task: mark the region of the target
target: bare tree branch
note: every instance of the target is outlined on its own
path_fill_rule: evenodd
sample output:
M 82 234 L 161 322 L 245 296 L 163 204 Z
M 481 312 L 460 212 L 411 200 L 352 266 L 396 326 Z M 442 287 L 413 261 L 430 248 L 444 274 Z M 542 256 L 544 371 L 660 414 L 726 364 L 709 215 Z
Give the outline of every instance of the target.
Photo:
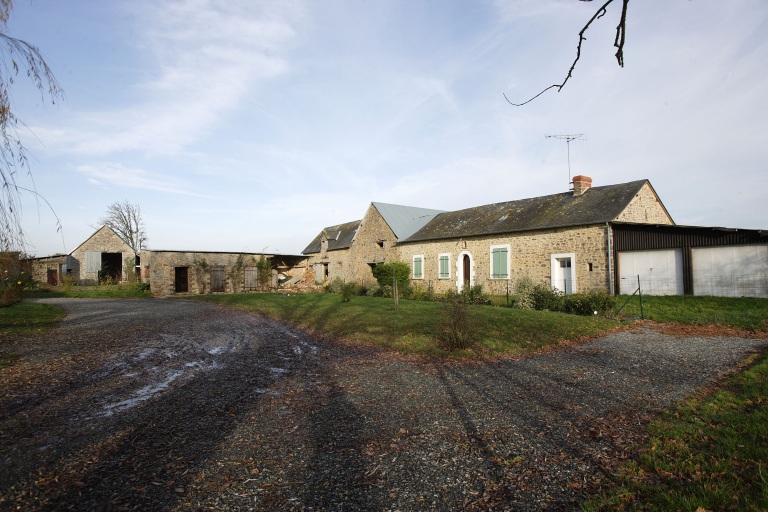
M 561 90 L 572 76 L 574 70 L 581 56 L 582 43 L 586 40 L 585 34 L 593 22 L 603 17 L 607 12 L 607 7 L 615 0 L 607 0 L 593 15 L 580 31 L 576 52 L 576 56 L 566 75 L 565 79 L 559 84 L 554 84 L 544 89 L 528 100 L 521 103 L 514 103 L 503 93 L 504 97 L 512 106 L 523 106 L 537 98 L 550 89 L 556 88 L 558 93 Z M 629 0 L 622 0 L 622 11 L 619 23 L 616 29 L 616 35 L 614 45 L 617 49 L 616 56 L 619 66 L 624 67 L 623 51 L 625 39 L 626 25 L 626 15 Z M 589 2 L 593 0 L 578 0 Z
M 131 204 L 126 200 L 122 202 L 115 202 L 108 206 L 105 216 L 100 219 L 99 223 L 112 229 L 126 244 L 130 246 L 134 253 L 139 254 L 146 243 L 148 239 L 146 235 L 144 224 L 141 213 L 139 204 Z

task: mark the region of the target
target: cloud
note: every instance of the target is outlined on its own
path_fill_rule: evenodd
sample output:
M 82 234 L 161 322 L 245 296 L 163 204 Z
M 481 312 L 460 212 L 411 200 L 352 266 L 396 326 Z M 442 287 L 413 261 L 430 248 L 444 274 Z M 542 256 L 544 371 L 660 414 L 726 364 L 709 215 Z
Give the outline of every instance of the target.
M 109 162 L 98 164 L 91 164 L 81 165 L 76 168 L 77 172 L 85 175 L 91 183 L 104 186 L 110 184 L 115 186 L 149 190 L 189 196 L 197 196 L 184 188 L 182 184 L 175 180 L 164 179 L 155 173 L 140 169 L 127 167 L 119 163 Z
M 114 109 L 74 115 L 73 123 L 68 130 L 60 130 L 58 140 L 61 149 L 84 155 L 106 155 L 123 151 L 139 151 L 151 154 L 174 154 L 193 143 L 224 119 L 224 114 L 235 110 L 240 102 L 244 101 L 259 81 L 276 77 L 290 68 L 283 54 L 283 47 L 295 34 L 290 18 L 300 12 L 296 4 L 263 2 L 256 4 L 215 2 L 202 0 L 176 0 L 162 3 L 148 2 L 136 9 L 137 43 L 150 63 L 147 68 L 136 71 L 137 83 L 131 85 L 141 93 L 144 101 Z

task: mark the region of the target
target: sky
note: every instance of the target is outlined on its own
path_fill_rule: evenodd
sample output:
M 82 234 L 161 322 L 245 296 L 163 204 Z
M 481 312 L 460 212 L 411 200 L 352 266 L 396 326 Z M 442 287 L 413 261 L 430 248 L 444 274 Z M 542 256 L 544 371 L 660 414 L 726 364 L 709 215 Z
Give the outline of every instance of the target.
M 71 252 L 93 233 L 109 204 L 123 200 L 140 206 L 151 249 L 299 254 L 324 227 L 362 218 L 372 201 L 447 210 L 566 192 L 572 175 L 590 175 L 595 186 L 648 179 L 677 224 L 768 230 L 768 65 L 768 2 L 761 0 L 675 0 L 629 3 L 623 69 L 617 65 L 613 44 L 621 7 L 619 0 L 589 30 L 572 78 L 559 93 L 552 89 L 524 107 L 511 106 L 504 96 L 518 103 L 563 80 L 575 56 L 578 33 L 599 5 L 573 0 L 323 0 L 231 1 L 181 0 L 17 0 L 6 33 L 38 45 L 65 92 L 54 105 L 23 76 L 17 77 L 12 89 L 14 109 L 25 125 L 19 132 L 30 154 L 30 174 L 19 174 L 19 185 L 33 187 L 50 205 L 24 194 L 22 216 L 30 253 L 39 256 Z M 583 135 L 569 143 L 552 135 Z

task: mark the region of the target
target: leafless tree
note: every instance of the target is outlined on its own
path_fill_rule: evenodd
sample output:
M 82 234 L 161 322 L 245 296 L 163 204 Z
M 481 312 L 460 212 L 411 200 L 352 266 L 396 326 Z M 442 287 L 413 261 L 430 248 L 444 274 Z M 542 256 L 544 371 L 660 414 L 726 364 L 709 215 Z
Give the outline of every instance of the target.
M 554 88 L 559 92 L 565 85 L 571 77 L 576 66 L 581 56 L 582 43 L 586 40 L 585 34 L 592 24 L 592 23 L 606 15 L 608 6 L 615 0 L 607 0 L 601 5 L 589 20 L 583 27 L 579 33 L 579 38 L 576 51 L 576 56 L 565 77 L 561 83 L 552 85 L 547 87 L 531 98 L 521 103 L 514 103 L 504 94 L 505 99 L 511 104 L 515 106 L 522 106 L 532 101 L 547 91 Z M 627 8 L 629 0 L 620 0 L 622 4 L 622 9 L 618 25 L 617 24 L 614 45 L 617 49 L 615 56 L 620 67 L 624 67 L 624 56 L 623 52 L 625 40 Z M 584 2 L 590 2 L 593 0 L 578 0 Z
M 24 168 L 29 175 L 26 150 L 19 137 L 18 128 L 24 125 L 13 110 L 11 89 L 20 73 L 24 73 L 33 83 L 44 97 L 48 95 L 53 102 L 63 96 L 63 91 L 51 70 L 37 47 L 19 39 L 9 36 L 6 32 L 8 19 L 13 6 L 13 0 L 0 0 L 0 187 L 0 250 L 23 249 L 25 245 L 21 223 L 20 196 L 22 192 L 26 192 L 47 203 L 35 190 L 20 186 L 17 181 L 18 172 Z
M 141 214 L 140 206 L 137 204 L 131 204 L 126 200 L 122 202 L 115 202 L 108 206 L 106 213 L 99 221 L 100 225 L 105 225 L 110 228 L 138 255 L 145 245 L 148 239 L 146 235 L 144 223 Z

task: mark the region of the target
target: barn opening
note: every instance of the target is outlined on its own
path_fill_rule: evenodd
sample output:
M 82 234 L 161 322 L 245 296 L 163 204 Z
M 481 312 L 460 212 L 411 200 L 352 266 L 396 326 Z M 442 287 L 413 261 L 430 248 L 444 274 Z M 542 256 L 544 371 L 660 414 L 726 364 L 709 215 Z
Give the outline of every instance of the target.
M 122 281 L 122 253 L 109 253 L 103 252 L 101 255 L 101 266 L 100 279 L 102 282 L 108 280 L 115 283 Z

